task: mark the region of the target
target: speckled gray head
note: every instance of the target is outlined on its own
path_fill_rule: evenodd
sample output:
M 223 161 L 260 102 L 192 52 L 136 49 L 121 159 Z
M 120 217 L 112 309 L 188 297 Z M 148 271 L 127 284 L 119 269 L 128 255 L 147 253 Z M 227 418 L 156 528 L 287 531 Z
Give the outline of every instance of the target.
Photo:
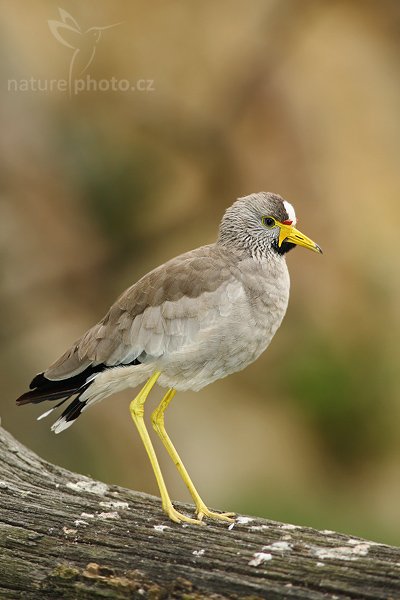
M 218 243 L 239 251 L 249 253 L 253 258 L 260 259 L 273 255 L 283 255 L 297 245 L 302 246 L 321 253 L 321 248 L 314 242 L 294 227 L 297 221 L 295 211 L 292 205 L 277 194 L 266 192 L 260 192 L 238 199 L 226 211 L 220 224 Z

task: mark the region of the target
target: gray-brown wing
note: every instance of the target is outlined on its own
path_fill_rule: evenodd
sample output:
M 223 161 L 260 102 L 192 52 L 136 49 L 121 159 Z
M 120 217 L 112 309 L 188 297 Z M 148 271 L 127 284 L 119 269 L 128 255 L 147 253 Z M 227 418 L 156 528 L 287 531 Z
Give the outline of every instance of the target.
M 222 317 L 228 314 L 238 295 L 243 294 L 243 290 L 240 285 L 232 276 L 226 261 L 214 246 L 206 246 L 175 258 L 149 273 L 123 293 L 111 308 L 105 317 L 85 334 L 57 361 L 45 373 L 46 377 L 53 380 L 63 379 L 79 374 L 89 366 L 101 365 L 112 366 L 131 363 L 136 360 L 150 360 L 182 348 L 191 343 L 201 330 L 210 326 Z

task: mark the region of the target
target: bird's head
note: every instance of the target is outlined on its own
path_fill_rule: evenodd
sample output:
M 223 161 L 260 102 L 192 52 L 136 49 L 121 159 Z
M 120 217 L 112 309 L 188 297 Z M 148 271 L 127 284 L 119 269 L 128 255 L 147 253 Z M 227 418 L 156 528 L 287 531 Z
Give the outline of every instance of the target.
M 116 23 L 108 26 L 98 27 L 93 27 L 89 28 L 86 32 L 86 37 L 91 40 L 94 44 L 97 44 L 100 40 L 102 36 L 102 32 L 108 29 L 114 28 L 115 27 L 121 24 L 122 23 Z
M 242 251 L 248 252 L 255 258 L 267 257 L 271 253 L 282 256 L 297 245 L 307 248 L 316 252 L 322 253 L 321 248 L 314 242 L 295 228 L 297 219 L 293 206 L 279 195 L 268 192 L 260 192 L 239 199 L 228 208 L 223 217 L 220 227 L 218 243 Z

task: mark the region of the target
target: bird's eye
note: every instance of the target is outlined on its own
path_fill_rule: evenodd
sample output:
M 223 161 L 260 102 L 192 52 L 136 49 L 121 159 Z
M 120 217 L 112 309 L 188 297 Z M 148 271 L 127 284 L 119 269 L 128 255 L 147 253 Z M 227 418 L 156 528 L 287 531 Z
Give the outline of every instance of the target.
M 276 224 L 275 218 L 267 216 L 263 216 L 262 219 L 262 221 L 263 225 L 269 228 L 271 228 L 275 226 Z

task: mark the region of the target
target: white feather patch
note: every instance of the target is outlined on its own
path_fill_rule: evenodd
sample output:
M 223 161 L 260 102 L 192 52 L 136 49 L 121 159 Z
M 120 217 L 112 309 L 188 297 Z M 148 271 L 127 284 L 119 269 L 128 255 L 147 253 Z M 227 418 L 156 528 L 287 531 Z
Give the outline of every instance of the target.
M 38 421 L 43 419 L 47 417 L 49 415 L 54 411 L 55 407 L 52 408 L 43 413 L 39 416 L 37 418 Z
M 293 207 L 288 201 L 284 200 L 283 203 L 286 211 L 288 215 L 289 221 L 290 219 L 293 223 L 293 225 L 296 225 L 297 220 L 294 208 Z
M 93 374 L 87 378 L 85 383 L 88 383 L 94 380 L 99 374 L 98 372 Z
M 66 421 L 65 417 L 63 417 L 59 419 L 52 425 L 51 430 L 56 434 L 60 433 L 71 426 L 74 422 L 74 420 L 68 421 Z

